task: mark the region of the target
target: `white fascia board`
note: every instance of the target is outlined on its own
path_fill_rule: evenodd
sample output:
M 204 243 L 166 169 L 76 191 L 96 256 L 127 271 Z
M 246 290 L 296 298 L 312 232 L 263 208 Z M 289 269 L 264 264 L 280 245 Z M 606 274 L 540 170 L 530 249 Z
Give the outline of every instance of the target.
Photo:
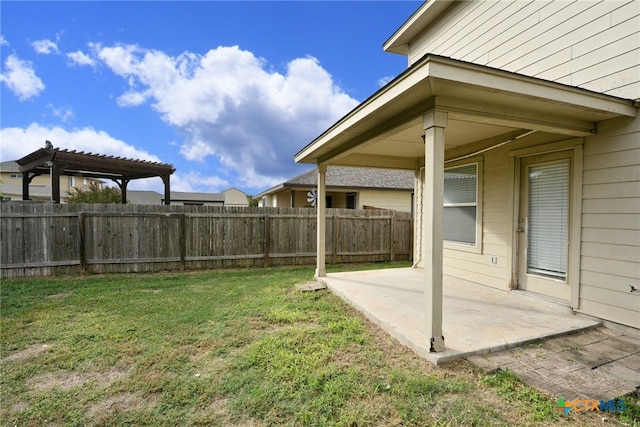
M 637 110 L 632 100 L 628 100 L 579 88 L 496 69 L 441 57 L 434 57 L 430 62 L 429 77 L 446 80 L 460 84 L 467 84 L 483 90 L 493 90 L 505 92 L 505 96 L 512 94 L 544 100 L 550 102 L 572 105 L 582 109 L 611 113 L 617 115 L 633 117 L 637 116 Z

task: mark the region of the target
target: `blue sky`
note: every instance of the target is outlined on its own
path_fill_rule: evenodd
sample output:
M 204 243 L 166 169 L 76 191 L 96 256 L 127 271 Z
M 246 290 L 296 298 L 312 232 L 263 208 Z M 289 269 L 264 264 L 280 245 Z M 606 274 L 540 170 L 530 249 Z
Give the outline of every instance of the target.
M 419 1 L 225 2 L 210 1 L 180 2 L 63 2 L 1 1 L 0 6 L 0 42 L 1 64 L 0 161 L 15 160 L 43 146 L 46 139 L 59 148 L 171 163 L 177 168 L 172 178 L 172 190 L 218 192 L 233 186 L 253 195 L 313 167 L 295 164 L 292 156 L 315 137 L 408 66 L 406 57 L 383 52 L 382 45 L 420 5 Z M 130 189 L 163 189 L 160 178 L 132 182 Z

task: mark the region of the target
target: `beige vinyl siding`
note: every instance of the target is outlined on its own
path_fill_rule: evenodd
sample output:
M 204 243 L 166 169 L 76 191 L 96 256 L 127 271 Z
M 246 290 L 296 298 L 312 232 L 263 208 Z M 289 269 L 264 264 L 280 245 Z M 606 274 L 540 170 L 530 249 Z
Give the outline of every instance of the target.
M 278 207 L 289 207 L 290 205 L 290 194 L 287 190 L 286 192 L 282 192 L 274 194 L 274 201 L 275 203 L 271 206 Z
M 361 190 L 358 195 L 358 207 L 362 208 L 366 206 L 371 207 L 407 212 L 411 212 L 411 191 L 370 190 Z
M 234 188 L 229 189 L 222 192 L 225 196 L 225 206 L 248 206 L 248 202 L 247 195 L 243 192 Z
M 294 197 L 294 207 L 311 207 L 311 202 L 307 202 L 307 194 L 309 190 L 295 190 Z M 286 190 L 284 191 L 290 195 L 290 190 Z M 288 207 L 291 205 L 289 204 L 286 206 Z
M 633 0 L 590 1 L 583 0 L 575 2 L 557 1 L 550 2 L 490 1 L 456 2 L 409 47 L 409 65 L 428 53 L 433 53 L 475 63 L 626 98 L 636 99 L 640 93 L 640 2 Z
M 640 328 L 640 292 L 630 293 L 630 284 L 640 289 L 640 118 L 634 120 L 613 120 L 600 124 L 598 135 L 586 139 L 584 153 L 583 186 L 583 220 L 581 266 L 581 281 L 579 311 L 608 320 Z
M 29 183 L 30 188 L 39 187 L 44 187 L 51 188 L 51 175 L 40 175 L 32 178 L 30 185 Z M 98 179 L 88 178 L 84 178 L 80 176 L 75 178 L 75 188 L 82 189 L 84 180 L 86 180 L 87 185 L 92 183 L 101 184 L 112 187 L 116 185 L 110 181 L 104 182 Z M 59 184 L 61 193 L 61 197 L 65 198 L 65 193 L 69 193 L 71 187 L 70 182 L 70 176 L 62 175 L 59 179 Z M 11 178 L 10 173 L 2 173 L 0 180 L 6 183 L 9 183 L 22 186 L 22 178 Z

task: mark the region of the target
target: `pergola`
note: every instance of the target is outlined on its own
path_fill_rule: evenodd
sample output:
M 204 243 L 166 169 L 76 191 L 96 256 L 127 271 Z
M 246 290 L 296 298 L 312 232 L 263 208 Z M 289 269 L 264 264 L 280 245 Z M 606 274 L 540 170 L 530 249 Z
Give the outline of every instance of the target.
M 34 177 L 45 174 L 50 174 L 52 178 L 52 201 L 60 204 L 60 175 L 113 180 L 118 185 L 121 191 L 123 205 L 127 200 L 127 185 L 131 180 L 155 177 L 160 177 L 164 184 L 164 205 L 170 205 L 170 175 L 175 172 L 174 166 L 170 164 L 110 156 L 97 154 L 63 150 L 53 147 L 47 140 L 47 147 L 38 149 L 16 161 L 23 175 L 23 200 L 29 200 L 29 185 Z

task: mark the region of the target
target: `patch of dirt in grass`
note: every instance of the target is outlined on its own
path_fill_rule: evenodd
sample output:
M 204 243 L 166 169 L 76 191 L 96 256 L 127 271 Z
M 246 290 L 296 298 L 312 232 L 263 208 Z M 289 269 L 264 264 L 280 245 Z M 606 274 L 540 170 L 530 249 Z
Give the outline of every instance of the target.
M 151 293 L 158 294 L 164 292 L 160 289 L 141 289 L 141 291 L 147 293 Z
M 212 413 L 218 415 L 226 415 L 227 411 L 226 404 L 227 406 L 228 399 L 222 398 L 221 399 L 217 399 L 213 401 L 205 408 L 203 412 L 208 413 Z
M 86 411 L 86 416 L 94 421 L 106 418 L 110 413 L 117 412 L 123 412 L 131 410 L 138 410 L 142 409 L 147 410 L 157 404 L 161 397 L 161 393 L 154 393 L 143 397 L 140 393 L 123 393 L 121 394 L 107 397 L 107 398 L 88 407 Z
M 27 348 L 12 354 L 4 358 L 0 359 L 0 363 L 11 361 L 18 361 L 23 360 L 30 357 L 36 357 L 50 350 L 52 346 L 48 344 L 35 344 Z
M 203 344 L 196 346 L 192 345 L 182 346 L 183 353 L 188 356 L 190 362 L 198 362 L 203 359 L 207 357 L 210 353 L 220 347 L 221 343 L 211 340 L 213 341 L 205 342 Z
M 6 415 L 12 415 L 17 414 L 26 410 L 29 409 L 30 405 L 28 403 L 24 402 L 18 402 L 10 406 L 5 414 Z M 2 412 L 4 413 L 4 408 Z
M 97 372 L 87 372 L 81 373 L 77 372 L 47 373 L 33 377 L 26 383 L 29 387 L 37 391 L 50 391 L 56 389 L 65 390 L 69 390 L 75 387 L 79 387 L 90 381 L 94 381 L 99 383 L 105 387 L 114 382 L 125 377 L 130 372 L 121 370 L 114 369 L 109 371 Z
M 73 293 L 71 292 L 61 292 L 63 293 L 54 294 L 46 296 L 45 298 L 50 299 L 61 299 L 71 295 Z

